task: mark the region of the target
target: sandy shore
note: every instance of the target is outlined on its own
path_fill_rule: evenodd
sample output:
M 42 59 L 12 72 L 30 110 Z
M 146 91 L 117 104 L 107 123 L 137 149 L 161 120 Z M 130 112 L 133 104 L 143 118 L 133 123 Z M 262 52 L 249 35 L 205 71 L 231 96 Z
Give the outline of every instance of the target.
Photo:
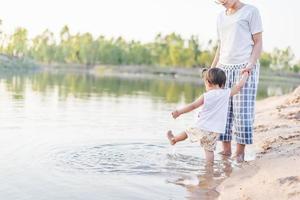
M 223 182 L 217 189 L 220 193 L 219 200 L 264 200 L 269 199 L 276 200 L 295 199 L 300 200 L 300 86 L 291 94 L 279 97 L 273 97 L 257 102 L 256 111 L 254 145 L 257 152 L 257 160 L 242 164 L 242 168 L 232 173 L 230 177 Z

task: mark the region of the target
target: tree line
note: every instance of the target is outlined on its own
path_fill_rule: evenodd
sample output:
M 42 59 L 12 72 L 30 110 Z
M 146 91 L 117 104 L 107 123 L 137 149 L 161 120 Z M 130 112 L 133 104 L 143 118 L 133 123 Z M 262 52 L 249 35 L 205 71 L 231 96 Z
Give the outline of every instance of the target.
M 165 35 L 157 34 L 152 42 L 144 43 L 134 40 L 128 41 L 121 37 L 115 38 L 108 38 L 104 36 L 95 37 L 90 33 L 81 33 L 71 34 L 70 30 L 68 26 L 64 26 L 61 30 L 58 37 L 55 37 L 54 33 L 47 29 L 40 34 L 31 39 L 28 38 L 28 31 L 24 28 L 18 28 L 10 35 L 0 32 L 0 53 L 16 57 L 23 57 L 30 58 L 38 62 L 50 64 L 59 63 L 71 64 L 96 65 L 102 64 L 113 65 L 139 65 L 169 67 L 184 67 L 188 68 L 205 66 L 208 67 L 212 62 L 217 46 L 217 42 L 210 40 L 205 44 L 200 43 L 198 36 L 192 36 L 188 39 L 182 38 L 179 34 L 173 33 Z M 300 62 L 294 63 L 294 54 L 289 46 L 285 49 L 280 49 L 276 48 L 271 52 L 263 52 L 260 60 L 262 67 L 278 70 L 287 70 L 296 72 L 300 72 Z

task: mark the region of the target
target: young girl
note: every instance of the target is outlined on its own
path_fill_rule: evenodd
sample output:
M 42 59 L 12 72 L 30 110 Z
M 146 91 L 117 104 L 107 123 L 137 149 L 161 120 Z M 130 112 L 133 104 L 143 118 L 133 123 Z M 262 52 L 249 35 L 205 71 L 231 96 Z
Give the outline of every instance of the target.
M 214 158 L 214 151 L 216 146 L 216 142 L 218 139 L 220 134 L 225 132 L 225 129 L 228 111 L 228 105 L 230 97 L 238 93 L 244 85 L 247 80 L 248 76 L 247 72 L 244 73 L 241 80 L 231 89 L 224 89 L 226 78 L 224 71 L 218 68 L 212 68 L 208 70 L 203 72 L 203 77 L 205 85 L 206 92 L 202 95 L 194 102 L 180 109 L 173 111 L 172 114 L 174 120 L 182 114 L 189 112 L 203 105 L 202 109 L 198 115 L 197 121 L 194 127 L 188 129 L 178 135 L 174 136 L 171 131 L 168 131 L 167 136 L 172 146 L 178 142 L 185 140 L 188 136 L 192 142 L 199 141 L 205 152 L 207 164 L 213 164 Z
M 211 67 L 218 67 L 224 70 L 226 74 L 227 80 L 225 88 L 230 88 L 239 80 L 241 72 L 249 71 L 249 79 L 239 94 L 230 99 L 229 104 L 226 131 L 220 135 L 220 139 L 223 143 L 223 150 L 222 154 L 229 156 L 231 155 L 231 145 L 232 135 L 235 134 L 237 143 L 236 154 L 237 161 L 242 162 L 244 159 L 245 145 L 253 143 L 253 127 L 255 102 L 259 76 L 259 66 L 258 59 L 260 56 L 262 49 L 262 24 L 260 15 L 258 9 L 253 6 L 243 3 L 238 0 L 217 0 L 216 2 L 224 6 L 225 10 L 219 14 L 217 21 L 218 39 L 219 42 L 215 57 Z

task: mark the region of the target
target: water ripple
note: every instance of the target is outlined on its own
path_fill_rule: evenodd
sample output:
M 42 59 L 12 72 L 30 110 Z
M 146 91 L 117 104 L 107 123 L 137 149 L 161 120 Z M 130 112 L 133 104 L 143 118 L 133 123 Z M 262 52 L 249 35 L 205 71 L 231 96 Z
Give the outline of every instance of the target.
M 134 174 L 160 174 L 178 172 L 188 172 L 199 171 L 203 166 L 204 160 L 198 157 L 173 153 L 168 152 L 170 151 L 167 145 L 163 144 L 130 143 L 124 144 L 108 144 L 86 147 L 82 147 L 58 151 L 54 156 L 57 163 L 56 166 L 60 170 L 75 170 L 83 172 L 100 173 L 105 173 L 109 174 L 111 173 Z

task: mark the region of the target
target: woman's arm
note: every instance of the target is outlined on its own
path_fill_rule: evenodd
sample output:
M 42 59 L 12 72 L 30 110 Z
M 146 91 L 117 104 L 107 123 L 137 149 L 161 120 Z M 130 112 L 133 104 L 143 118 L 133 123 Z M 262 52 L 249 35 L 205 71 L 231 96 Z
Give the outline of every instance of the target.
M 218 44 L 214 59 L 211 65 L 211 68 L 216 67 L 219 61 L 220 51 L 220 42 L 218 42 Z
M 261 54 L 262 50 L 263 41 L 262 40 L 262 32 L 261 32 L 253 35 L 252 37 L 254 44 L 252 52 L 250 58 L 246 67 L 240 72 L 249 72 L 249 74 L 257 62 Z
M 198 99 L 193 102 L 194 103 L 189 104 L 182 108 L 174 111 L 172 113 L 173 118 L 175 119 L 180 116 L 180 115 L 191 111 L 199 107 L 204 104 L 204 98 L 202 94 Z

